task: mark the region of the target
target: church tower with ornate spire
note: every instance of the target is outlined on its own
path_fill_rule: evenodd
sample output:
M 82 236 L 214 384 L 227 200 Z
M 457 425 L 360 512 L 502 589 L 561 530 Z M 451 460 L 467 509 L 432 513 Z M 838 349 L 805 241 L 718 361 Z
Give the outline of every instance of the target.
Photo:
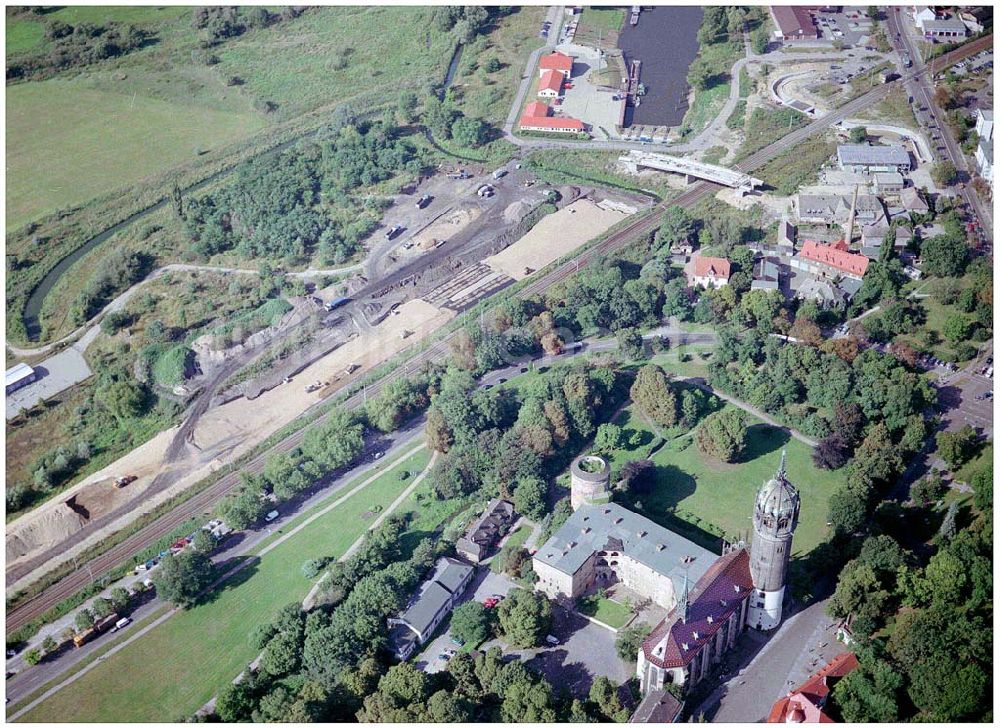
M 788 481 L 785 470 L 785 454 L 783 450 L 779 467 L 774 477 L 762 485 L 756 496 L 753 517 L 753 536 L 750 549 L 750 570 L 755 591 L 750 599 L 747 625 L 764 630 L 773 629 L 780 624 L 782 616 L 782 606 L 793 535 L 798 519 L 800 507 L 800 497 L 794 486 Z

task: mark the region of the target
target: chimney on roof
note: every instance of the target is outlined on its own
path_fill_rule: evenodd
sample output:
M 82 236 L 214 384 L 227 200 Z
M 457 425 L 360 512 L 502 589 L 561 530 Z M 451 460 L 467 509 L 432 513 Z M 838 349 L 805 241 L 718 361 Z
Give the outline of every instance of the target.
M 580 530 L 582 534 L 586 534 L 590 532 L 590 527 L 584 527 Z
M 664 544 L 660 543 L 656 543 L 656 550 L 659 552 L 665 549 L 665 548 Z
M 643 538 L 648 533 L 644 530 L 642 530 L 638 532 L 637 535 L 639 538 Z
M 692 633 L 693 639 L 698 640 L 699 638 L 699 634 L 697 631 L 693 631 Z
M 622 517 L 616 517 L 613 522 L 616 525 L 621 523 L 623 519 Z
M 734 584 L 734 591 L 737 593 L 741 592 L 740 587 L 738 584 Z
M 684 651 L 688 651 L 689 650 L 689 646 L 688 643 L 684 642 L 686 643 L 682 643 L 682 648 Z
M 714 622 L 714 619 L 712 615 L 708 615 L 707 617 L 707 621 L 710 625 L 711 624 Z

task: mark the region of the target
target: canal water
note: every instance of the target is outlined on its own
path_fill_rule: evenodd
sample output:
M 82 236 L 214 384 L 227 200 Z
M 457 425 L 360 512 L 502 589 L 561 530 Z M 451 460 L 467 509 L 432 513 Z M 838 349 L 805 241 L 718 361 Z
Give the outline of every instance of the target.
M 699 49 L 697 35 L 703 16 L 703 7 L 659 7 L 642 10 L 637 26 L 631 26 L 626 19 L 618 44 L 623 53 L 627 69 L 634 58 L 641 61 L 640 81 L 646 86 L 646 92 L 638 108 L 629 107 L 626 112 L 625 125 L 679 126 L 686 112 L 689 88 L 686 79 L 687 72 Z

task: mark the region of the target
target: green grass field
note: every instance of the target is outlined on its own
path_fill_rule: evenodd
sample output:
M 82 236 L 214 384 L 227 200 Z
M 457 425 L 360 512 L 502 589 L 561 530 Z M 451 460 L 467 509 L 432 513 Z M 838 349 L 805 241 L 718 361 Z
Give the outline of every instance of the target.
M 399 471 L 421 472 L 429 460 L 429 453 L 423 449 L 262 557 L 259 563 L 244 570 L 215 592 L 207 602 L 170 619 L 25 715 L 26 722 L 64 721 L 71 716 L 74 721 L 107 722 L 169 722 L 191 715 L 257 655 L 247 638 L 254 626 L 272 618 L 282 606 L 304 597 L 312 585 L 300 572 L 301 563 L 310 558 L 341 554 L 373 523 L 375 506 L 388 506 L 414 479 L 399 480 Z M 398 511 L 414 511 L 412 529 L 418 532 L 430 528 L 448 504 L 422 506 L 416 498 L 422 487 Z M 303 514 L 282 529 L 293 528 L 310 514 Z M 364 480 L 364 475 L 348 485 L 345 491 Z
M 5 25 L 6 33 L 6 54 L 19 53 L 33 49 L 44 42 L 44 26 L 37 21 L 25 19 L 7 17 Z
M 263 116 L 253 113 L 231 113 L 194 106 L 186 106 L 137 95 L 124 95 L 86 88 L 74 79 L 41 81 L 7 87 L 7 197 L 6 208 L 8 228 L 17 227 L 48 212 L 78 204 L 110 190 L 126 186 L 169 167 L 194 160 L 199 152 L 236 141 L 265 126 Z
M 615 629 L 621 629 L 631 618 L 633 614 L 629 608 L 620 603 L 594 594 L 577 600 L 577 609 L 580 613 L 593 618 Z
M 388 94 L 405 87 L 419 88 L 422 81 L 430 78 L 441 81 L 450 59 L 454 38 L 437 30 L 430 22 L 431 9 L 416 7 L 354 7 L 326 8 L 305 14 L 294 21 L 247 34 L 219 51 L 220 62 L 216 68 L 221 75 L 238 75 L 246 82 L 243 91 L 259 101 L 269 101 L 277 104 L 276 117 L 287 119 L 335 100 L 343 100 L 381 88 Z
M 793 544 L 793 556 L 804 556 L 826 539 L 827 501 L 830 493 L 843 482 L 843 472 L 820 470 L 812 464 L 810 447 L 788 436 L 783 431 L 750 418 L 746 450 L 739 463 L 727 464 L 705 456 L 699 451 L 690 434 L 671 440 L 651 457 L 657 468 L 657 483 L 652 493 L 628 499 L 630 508 L 639 500 L 644 515 L 709 547 L 723 534 L 732 539 L 749 528 L 754 496 L 762 483 L 772 477 L 778 466 L 782 448 L 787 450 L 787 476 L 800 491 L 802 502 L 800 520 Z M 649 431 L 640 418 L 627 409 L 628 415 L 622 424 L 628 428 Z M 619 468 L 626 462 L 643 456 L 622 452 L 611 455 L 612 468 Z

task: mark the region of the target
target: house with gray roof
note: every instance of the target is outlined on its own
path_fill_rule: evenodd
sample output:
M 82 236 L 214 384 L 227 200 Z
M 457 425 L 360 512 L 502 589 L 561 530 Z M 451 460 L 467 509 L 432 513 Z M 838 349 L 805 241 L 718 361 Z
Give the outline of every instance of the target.
M 854 200 L 854 195 L 814 195 L 801 193 L 796 196 L 796 204 L 798 217 L 801 222 L 845 225 L 850 218 L 851 207 Z M 880 198 L 875 195 L 858 194 L 855 206 L 855 223 L 862 225 L 875 223 L 885 215 L 884 207 Z
M 646 598 L 668 609 L 672 608 L 688 580 L 693 583 L 704 574 L 717 557 L 706 549 L 615 503 L 580 506 L 563 525 L 533 556 L 533 568 L 538 577 L 535 588 L 552 598 L 576 599 L 590 589 L 619 582 Z
M 968 29 L 965 24 L 957 18 L 927 20 L 923 22 L 922 29 L 925 39 L 931 40 L 935 40 L 943 38 L 953 39 L 964 38 L 968 35 Z
M 910 156 L 907 150 L 901 146 L 895 145 L 844 144 L 838 146 L 837 151 L 838 164 L 841 169 L 857 173 L 868 174 L 879 172 L 908 172 L 911 168 Z
M 754 267 L 754 277 L 751 284 L 751 290 L 780 290 L 780 273 L 778 263 L 773 259 L 765 258 L 757 260 Z
M 390 649 L 398 660 L 407 660 L 418 647 L 426 642 L 453 608 L 471 580 L 475 570 L 472 566 L 458 559 L 443 557 L 437 561 L 433 575 L 422 584 L 418 592 L 410 601 L 405 611 L 397 617 L 388 619 Z

